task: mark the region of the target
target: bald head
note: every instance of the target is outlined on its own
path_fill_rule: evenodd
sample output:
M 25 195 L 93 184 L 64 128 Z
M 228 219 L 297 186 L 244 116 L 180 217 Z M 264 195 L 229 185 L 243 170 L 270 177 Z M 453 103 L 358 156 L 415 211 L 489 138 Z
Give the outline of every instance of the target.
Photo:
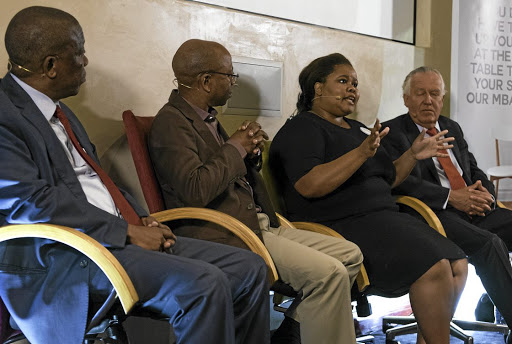
M 5 46 L 10 59 L 14 64 L 22 66 L 37 73 L 41 70 L 41 65 L 45 57 L 51 55 L 55 55 L 63 51 L 69 43 L 70 32 L 73 31 L 83 36 L 79 23 L 73 16 L 68 13 L 58 9 L 38 6 L 32 6 L 24 9 L 17 13 L 11 20 L 7 28 L 5 36 Z M 19 68 L 13 68 L 12 72 L 16 75 L 21 76 L 30 73 Z
M 182 83 L 191 84 L 200 73 L 208 71 L 216 71 L 223 66 L 222 62 L 226 55 L 230 55 L 227 49 L 217 42 L 200 40 L 196 39 L 192 39 L 183 43 L 178 49 L 172 60 L 172 68 L 177 79 Z

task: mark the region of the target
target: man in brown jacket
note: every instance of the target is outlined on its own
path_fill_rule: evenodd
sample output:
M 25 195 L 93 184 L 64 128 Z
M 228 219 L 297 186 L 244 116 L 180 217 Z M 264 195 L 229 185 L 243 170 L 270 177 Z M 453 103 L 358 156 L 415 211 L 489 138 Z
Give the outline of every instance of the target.
M 303 344 L 316 343 L 354 343 L 355 339 L 350 302 L 350 289 L 362 262 L 362 256 L 358 247 L 348 241 L 319 234 L 280 227 L 266 190 L 257 169 L 263 141 L 269 138 L 257 122 L 244 122 L 236 132 L 229 137 L 215 117 L 217 113 L 212 107 L 224 105 L 231 96 L 231 90 L 238 77 L 234 72 L 230 53 L 219 43 L 192 39 L 182 44 L 173 58 L 172 65 L 179 89 L 172 91 L 168 103 L 160 110 L 153 123 L 149 137 L 149 149 L 162 190 L 167 208 L 186 206 L 206 207 L 225 212 L 243 222 L 259 236 L 269 251 L 276 265 L 281 280 L 291 285 L 301 296 L 298 301 L 286 314 L 284 324 L 288 327 L 297 328 L 300 322 L 300 339 Z M 193 230 L 188 227 L 176 230 L 177 234 L 215 241 L 241 247 L 243 243 L 224 230 L 208 226 Z M 298 338 L 293 341 L 288 338 L 286 343 L 300 343 Z M 273 343 L 278 343 L 278 336 L 274 336 Z

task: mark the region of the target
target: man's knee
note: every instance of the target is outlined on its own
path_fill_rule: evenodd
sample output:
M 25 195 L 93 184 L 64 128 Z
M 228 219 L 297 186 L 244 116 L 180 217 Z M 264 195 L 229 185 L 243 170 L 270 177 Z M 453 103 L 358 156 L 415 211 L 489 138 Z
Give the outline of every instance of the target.
M 478 268 L 479 265 L 485 265 L 489 263 L 489 259 L 493 260 L 495 256 L 501 259 L 505 262 L 509 262 L 509 255 L 507 246 L 501 238 L 495 234 L 491 233 L 486 241 L 485 241 L 480 249 L 469 257 L 469 262 L 474 265 Z
M 508 255 L 508 249 L 505 243 L 498 235 L 494 234 L 493 235 L 492 232 L 487 241 L 484 245 L 483 249 L 487 248 L 488 247 L 501 253 L 501 254 Z
M 258 279 L 266 279 L 267 273 L 268 271 L 266 263 L 262 257 L 250 251 L 246 250 L 238 250 L 233 253 L 233 259 L 234 263 L 239 269 L 242 273 L 248 277 L 254 276 Z
M 349 257 L 350 257 L 349 261 L 353 264 L 359 265 L 363 263 L 363 259 L 364 259 L 362 252 L 359 247 L 355 244 L 351 242 L 347 242 L 348 245 L 349 243 Z
M 348 271 L 345 265 L 341 262 L 335 259 L 329 259 L 323 267 L 318 267 L 318 271 L 319 275 L 317 277 L 318 281 L 322 281 L 326 283 L 330 282 L 338 284 L 350 283 L 350 276 Z

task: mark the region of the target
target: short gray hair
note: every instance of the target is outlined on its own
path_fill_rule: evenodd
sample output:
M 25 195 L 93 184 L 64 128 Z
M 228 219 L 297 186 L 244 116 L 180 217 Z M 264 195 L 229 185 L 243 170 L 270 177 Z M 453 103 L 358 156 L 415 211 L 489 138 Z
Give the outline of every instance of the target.
M 442 86 L 442 96 L 446 93 L 444 80 L 440 72 L 436 69 L 430 67 L 424 66 L 422 66 L 415 69 L 408 74 L 405 79 L 402 86 L 403 92 L 403 94 L 410 95 L 410 89 L 411 79 L 415 74 L 432 72 L 436 74 L 440 77 Z

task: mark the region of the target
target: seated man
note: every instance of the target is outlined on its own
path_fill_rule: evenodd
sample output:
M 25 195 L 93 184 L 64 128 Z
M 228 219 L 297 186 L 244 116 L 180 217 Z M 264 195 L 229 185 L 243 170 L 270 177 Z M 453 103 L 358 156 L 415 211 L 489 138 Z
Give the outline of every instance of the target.
M 261 157 L 259 153 L 264 139 L 269 139 L 257 122 L 244 122 L 230 138 L 215 117 L 217 113 L 212 107 L 224 105 L 231 95 L 231 90 L 238 76 L 233 71 L 231 56 L 225 47 L 213 41 L 188 40 L 180 46 L 172 60 L 172 65 L 178 88 L 171 93 L 169 101 L 156 116 L 149 134 L 149 146 L 151 155 L 164 196 L 166 207 L 198 206 L 212 208 L 226 213 L 240 220 L 255 232 L 265 244 L 276 265 L 280 278 L 300 293 L 302 301 L 288 311 L 284 322 L 273 338 L 273 344 L 283 335 L 281 329 L 291 327 L 296 334 L 300 322 L 300 336 L 303 343 L 355 343 L 355 338 L 350 301 L 350 289 L 362 262 L 362 254 L 357 246 L 344 240 L 309 232 L 279 227 L 278 221 L 261 177 L 255 167 Z M 179 230 L 181 234 L 220 242 L 241 247 L 245 246 L 226 231 L 216 228 L 204 228 L 193 230 L 184 228 Z M 296 339 L 282 339 L 287 343 L 298 343 Z
M 58 9 L 43 7 L 30 7 L 17 12 L 7 27 L 5 42 L 11 69 L 0 83 L 0 224 L 49 223 L 77 228 L 106 246 L 119 261 L 130 277 L 140 298 L 138 306 L 152 313 L 168 318 L 180 343 L 210 343 L 213 337 L 217 343 L 269 343 L 269 327 L 267 269 L 262 259 L 251 252 L 213 243 L 186 238 L 175 237 L 169 228 L 155 221 L 127 194 L 120 191 L 99 166 L 94 147 L 76 116 L 60 100 L 77 94 L 85 78 L 85 68 L 88 63 L 84 48 L 84 34 L 75 17 Z M 104 274 L 81 253 L 63 245 L 44 239 L 18 239 L 0 243 L 0 296 L 17 324 L 32 343 L 82 343 L 91 301 L 105 298 L 111 287 Z
M 418 161 L 408 178 L 400 185 L 394 189 L 395 193 L 417 197 L 428 205 L 436 213 L 445 229 L 448 238 L 461 247 L 468 256 L 489 295 L 508 324 L 512 324 L 512 272 L 508 252 L 512 246 L 512 214 L 510 210 L 496 207 L 494 195 L 494 187 L 483 171 L 478 168 L 475 158 L 469 150 L 460 127 L 455 121 L 440 115 L 442 108 L 445 91 L 443 78 L 437 70 L 427 67 L 419 67 L 408 74 L 403 85 L 403 96 L 405 105 L 410 111 L 381 125 L 390 127 L 389 133 L 382 143 L 393 158 L 397 158 L 407 149 L 424 127 L 427 131 L 426 136 L 445 129 L 456 139 L 451 143 L 455 146 L 447 152 L 451 158 L 432 158 Z

